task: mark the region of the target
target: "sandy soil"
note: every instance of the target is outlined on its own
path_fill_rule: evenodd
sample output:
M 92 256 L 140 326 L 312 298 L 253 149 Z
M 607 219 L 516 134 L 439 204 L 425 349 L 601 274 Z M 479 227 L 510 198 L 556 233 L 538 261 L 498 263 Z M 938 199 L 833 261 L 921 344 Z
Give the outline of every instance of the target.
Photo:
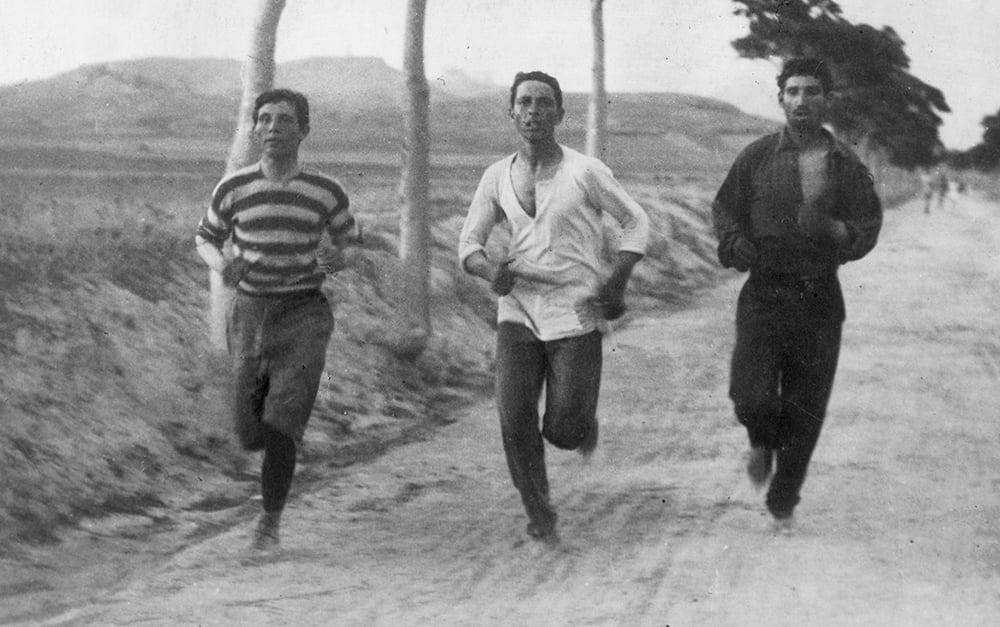
M 602 442 L 591 461 L 549 448 L 550 474 L 563 542 L 553 549 L 525 539 L 522 507 L 505 471 L 493 404 L 487 399 L 456 416 L 454 422 L 370 462 L 343 469 L 331 481 L 295 495 L 286 514 L 281 553 L 260 559 L 249 552 L 250 510 L 219 532 L 134 571 L 116 585 L 100 585 L 101 577 L 75 578 L 74 608 L 43 617 L 47 599 L 8 597 L 15 614 L 42 625 L 670 625 L 993 625 L 1000 614 L 1000 427 L 997 417 L 1000 358 L 1000 207 L 972 194 L 952 208 L 925 216 L 915 203 L 889 213 L 882 241 L 874 253 L 841 271 L 849 311 L 838 380 L 792 535 L 773 534 L 759 493 L 754 493 L 743 472 L 744 433 L 733 420 L 726 390 L 734 306 L 740 279 L 735 276 L 680 313 L 634 320 L 608 342 L 602 408 Z M 37 576 L 54 594 L 71 593 L 57 571 Z M 112 559 L 103 568 L 123 568 Z

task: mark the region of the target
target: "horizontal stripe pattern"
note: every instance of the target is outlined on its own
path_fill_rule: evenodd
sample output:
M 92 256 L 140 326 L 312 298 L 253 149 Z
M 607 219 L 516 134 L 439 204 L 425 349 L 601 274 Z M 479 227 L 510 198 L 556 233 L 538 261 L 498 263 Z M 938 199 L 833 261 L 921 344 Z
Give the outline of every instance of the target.
M 357 223 L 351 214 L 347 195 L 336 181 L 316 172 L 302 171 L 287 182 L 271 182 L 263 175 L 259 163 L 226 176 L 215 188 L 208 211 L 199 223 L 197 233 L 201 238 L 220 246 L 232 237 L 234 254 L 248 262 L 249 269 L 239 287 L 243 292 L 265 294 L 282 293 L 319 288 L 325 276 L 317 264 L 316 253 L 325 229 L 334 245 L 340 246 L 359 238 Z

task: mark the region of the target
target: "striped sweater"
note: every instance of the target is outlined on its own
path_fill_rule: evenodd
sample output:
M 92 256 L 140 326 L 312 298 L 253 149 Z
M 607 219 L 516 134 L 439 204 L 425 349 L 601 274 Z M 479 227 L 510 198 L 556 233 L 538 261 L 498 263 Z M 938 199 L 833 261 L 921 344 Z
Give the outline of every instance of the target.
M 304 169 L 287 181 L 270 181 L 264 176 L 259 163 L 236 171 L 223 178 L 215 188 L 209 209 L 198 225 L 197 235 L 220 248 L 232 236 L 234 255 L 248 263 L 249 269 L 237 289 L 250 294 L 279 294 L 318 289 L 323 282 L 324 274 L 318 267 L 317 256 L 324 229 L 335 247 L 360 240 L 360 230 L 349 209 L 348 197 L 339 184 L 330 177 Z

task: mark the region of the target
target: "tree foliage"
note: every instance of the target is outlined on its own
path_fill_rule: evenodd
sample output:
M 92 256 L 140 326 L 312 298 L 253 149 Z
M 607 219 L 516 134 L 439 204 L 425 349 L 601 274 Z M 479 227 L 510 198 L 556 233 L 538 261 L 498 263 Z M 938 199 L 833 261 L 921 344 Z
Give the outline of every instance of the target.
M 995 114 L 984 117 L 981 124 L 984 128 L 982 140 L 967 151 L 954 153 L 950 157 L 949 162 L 954 166 L 960 168 L 976 168 L 982 170 L 993 170 L 1000 167 L 1000 110 Z
M 930 165 L 938 161 L 944 150 L 938 131 L 942 121 L 938 113 L 950 111 L 942 92 L 908 73 L 910 61 L 904 50 L 905 43 L 891 27 L 875 28 L 866 24 L 853 24 L 843 17 L 839 5 L 831 0 L 733 0 L 739 6 L 734 12 L 749 19 L 749 34 L 731 43 L 742 57 L 767 59 L 806 56 L 816 57 L 828 62 L 834 78 L 834 89 L 828 120 L 838 133 L 853 142 L 865 142 L 883 149 L 892 164 L 908 168 Z

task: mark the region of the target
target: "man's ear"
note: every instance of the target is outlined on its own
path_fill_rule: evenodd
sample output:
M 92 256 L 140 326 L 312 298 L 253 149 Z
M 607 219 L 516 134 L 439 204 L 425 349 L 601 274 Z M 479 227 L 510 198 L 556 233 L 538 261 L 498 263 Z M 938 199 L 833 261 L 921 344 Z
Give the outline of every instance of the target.
M 307 125 L 305 127 L 301 129 L 301 131 L 303 139 L 308 136 L 308 135 L 310 131 L 310 127 L 311 126 Z

